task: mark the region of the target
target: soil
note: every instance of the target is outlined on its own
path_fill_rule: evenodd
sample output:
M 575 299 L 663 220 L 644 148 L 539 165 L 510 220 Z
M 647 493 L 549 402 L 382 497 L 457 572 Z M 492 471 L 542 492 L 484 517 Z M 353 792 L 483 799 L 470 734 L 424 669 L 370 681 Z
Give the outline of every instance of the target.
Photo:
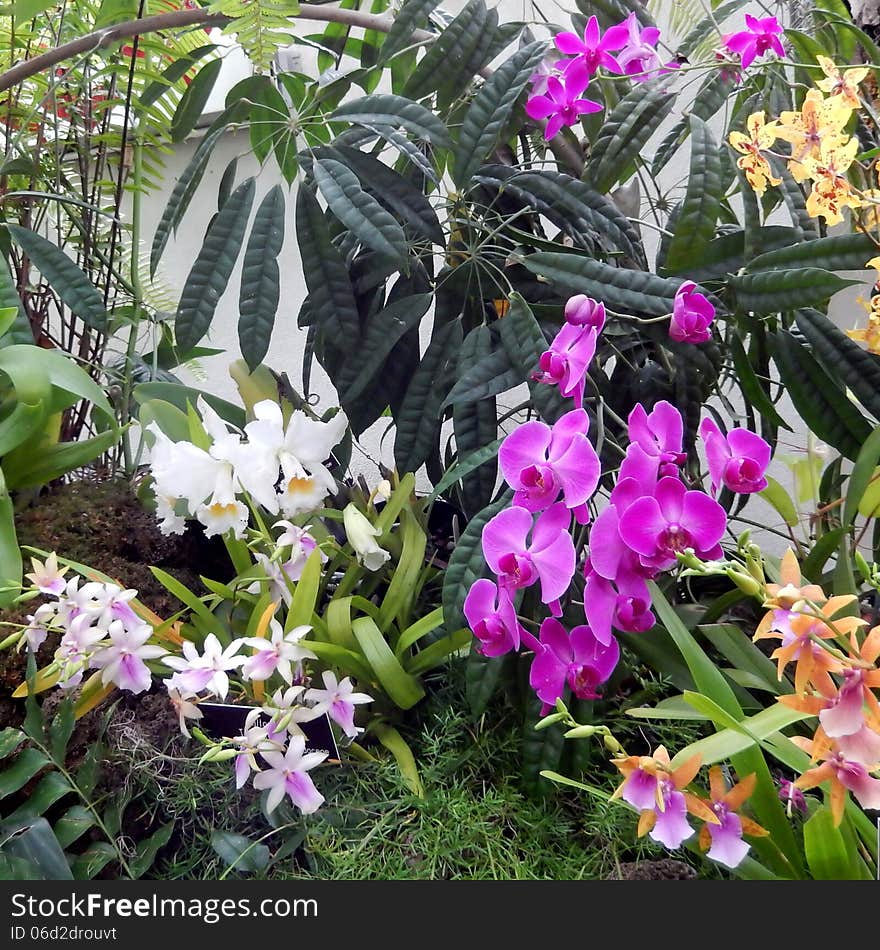
M 618 870 L 618 874 L 613 880 L 690 880 L 696 878 L 696 872 L 694 868 L 684 862 L 669 858 L 664 859 L 620 863 Z
M 139 599 L 162 618 L 179 609 L 179 603 L 152 574 L 149 565 L 160 567 L 197 593 L 205 592 L 199 575 L 223 581 L 231 579 L 231 567 L 224 545 L 219 538 L 206 539 L 200 526 L 191 523 L 184 535 L 165 537 L 158 529 L 155 518 L 134 495 L 129 484 L 123 481 L 84 481 L 64 485 L 40 497 L 29 507 L 15 516 L 20 543 L 58 554 L 101 571 L 125 587 L 139 590 Z M 25 654 L 12 650 L 0 652 L 0 727 L 20 722 L 23 715 L 23 701 L 11 699 L 10 693 L 25 677 Z M 34 610 L 31 603 L 26 610 L 4 611 L 2 620 L 25 623 L 25 614 Z M 54 645 L 47 642 L 38 655 L 38 665 L 50 662 Z

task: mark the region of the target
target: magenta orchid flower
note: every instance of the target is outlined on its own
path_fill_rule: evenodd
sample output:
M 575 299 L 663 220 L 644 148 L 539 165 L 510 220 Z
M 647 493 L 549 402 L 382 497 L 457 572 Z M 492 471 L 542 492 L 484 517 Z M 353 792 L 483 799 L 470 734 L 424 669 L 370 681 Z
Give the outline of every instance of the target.
M 133 628 L 126 628 L 121 621 L 116 620 L 109 624 L 108 631 L 110 644 L 95 654 L 91 659 L 91 665 L 102 670 L 101 682 L 105 685 L 112 683 L 121 689 L 137 694 L 149 690 L 152 680 L 151 673 L 144 661 L 161 657 L 167 652 L 164 648 L 147 642 L 153 634 L 153 627 L 145 623 Z
M 479 652 L 488 657 L 499 656 L 518 649 L 524 639 L 535 639 L 528 635 L 517 619 L 516 612 L 508 589 L 497 585 L 489 579 L 481 578 L 473 583 L 466 597 L 463 607 L 463 611 L 470 628 L 480 643 Z
M 672 780 L 664 776 L 660 776 L 637 767 L 627 777 L 621 788 L 620 797 L 640 812 L 653 811 L 655 816 L 654 824 L 649 836 L 671 850 L 676 849 L 695 832 L 687 820 L 687 804 L 684 794 L 676 788 Z
M 589 82 L 589 75 L 585 66 L 575 61 L 566 71 L 562 79 L 552 76 L 546 80 L 546 92 L 541 95 L 533 95 L 526 102 L 526 111 L 530 118 L 537 120 L 547 119 L 544 135 L 547 142 L 556 136 L 563 126 L 571 126 L 577 123 L 582 115 L 602 111 L 602 104 L 581 97 Z
M 311 688 L 306 691 L 304 698 L 316 704 L 313 711 L 316 716 L 326 712 L 349 738 L 355 738 L 363 729 L 354 725 L 355 705 L 373 702 L 372 697 L 367 694 L 356 692 L 349 677 L 345 677 L 338 682 L 335 673 L 326 669 L 322 674 L 325 689 Z
M 539 371 L 532 376 L 538 382 L 557 385 L 563 397 L 573 397 L 575 408 L 582 408 L 585 382 L 589 366 L 595 354 L 598 336 L 596 328 L 588 326 L 579 326 L 566 322 L 553 339 L 549 349 L 541 354 L 539 361 Z
M 627 29 L 627 42 L 617 59 L 625 74 L 633 77 L 635 81 L 642 82 L 654 77 L 657 69 L 664 68 L 656 49 L 661 31 L 655 27 L 642 27 L 633 11 L 621 25 Z
M 757 58 L 772 50 L 781 57 L 785 57 L 785 50 L 780 39 L 783 29 L 775 16 L 759 18 L 747 14 L 745 17 L 747 29 L 725 36 L 723 40 L 725 47 L 741 57 L 741 65 L 744 70 Z
M 667 477 L 660 480 L 653 496 L 645 496 L 635 501 L 620 518 L 619 531 L 623 541 L 641 556 L 642 563 L 663 570 L 675 565 L 677 553 L 692 549 L 700 559 L 711 560 L 721 557 L 720 541 L 726 528 L 727 518 L 725 511 L 719 504 L 703 492 L 687 490 L 684 484 L 675 478 Z
M 699 428 L 699 434 L 705 445 L 713 496 L 722 484 L 734 492 L 744 494 L 762 491 L 767 485 L 765 473 L 771 459 L 771 447 L 764 439 L 747 429 L 735 428 L 725 436 L 711 418 L 704 418 Z
M 274 751 L 261 751 L 261 755 L 271 768 L 254 775 L 253 786 L 259 790 L 269 789 L 266 805 L 267 812 L 272 813 L 287 794 L 304 815 L 315 812 L 324 801 L 324 796 L 318 792 L 308 772 L 327 758 L 328 752 L 317 752 L 305 753 L 305 737 L 295 735 L 290 738 L 287 750 L 283 753 Z
M 499 586 L 511 590 L 529 586 L 539 580 L 541 587 L 541 599 L 557 617 L 561 614 L 558 600 L 567 591 L 573 577 L 575 568 L 575 549 L 570 533 L 571 513 L 563 504 L 554 504 L 539 515 L 534 522 L 532 513 L 523 507 L 515 506 L 502 511 L 491 519 L 483 529 L 482 546 L 485 559 L 490 569 L 499 577 Z M 531 543 L 527 540 L 531 533 Z
M 686 280 L 678 289 L 674 297 L 673 312 L 669 328 L 669 337 L 675 341 L 696 344 L 708 341 L 711 337 L 710 327 L 715 317 L 715 308 L 705 295 L 696 290 L 696 282 Z
M 605 578 L 592 569 L 589 560 L 585 569 L 586 579 L 584 594 L 584 612 L 588 623 L 598 642 L 608 644 L 613 638 L 612 629 L 635 633 L 647 631 L 655 625 L 655 619 L 651 610 L 651 597 L 644 579 L 633 572 L 622 573 L 621 577 L 613 580 Z
M 564 32 L 557 34 L 554 40 L 557 49 L 565 55 L 578 57 L 571 62 L 582 63 L 590 76 L 594 75 L 601 66 L 618 74 L 623 71 L 621 65 L 611 52 L 619 50 L 626 45 L 629 39 L 629 30 L 626 22 L 611 27 L 602 34 L 597 16 L 591 16 L 586 25 L 582 39 L 574 32 Z
M 614 671 L 619 660 L 620 651 L 616 640 L 612 638 L 608 643 L 601 643 L 587 626 L 576 626 L 569 634 L 557 619 L 548 618 L 543 621 L 540 631 L 540 651 L 536 652 L 530 671 L 530 684 L 544 704 L 545 713 L 562 695 L 567 684 L 578 699 L 594 699 L 598 697 L 597 687 L 606 682 Z
M 594 448 L 587 437 L 589 419 L 585 410 L 577 409 L 565 414 L 551 427 L 538 420 L 525 423 L 511 433 L 504 441 L 499 450 L 499 462 L 503 476 L 515 492 L 513 504 L 534 512 L 542 510 L 556 502 L 561 491 L 564 504 L 571 509 L 585 509 L 585 505 L 596 490 L 600 474 L 600 463 Z
M 567 323 L 581 327 L 594 327 L 598 335 L 604 327 L 606 320 L 606 315 L 604 303 L 599 302 L 594 299 L 583 294 L 579 294 L 568 299 L 564 309 L 564 317 Z
M 656 470 L 660 477 L 677 475 L 678 469 L 686 460 L 686 453 L 682 451 L 684 426 L 681 412 L 667 401 L 659 401 L 653 408 L 649 415 L 641 404 L 636 404 L 627 419 L 629 439 L 647 455 L 656 460 Z

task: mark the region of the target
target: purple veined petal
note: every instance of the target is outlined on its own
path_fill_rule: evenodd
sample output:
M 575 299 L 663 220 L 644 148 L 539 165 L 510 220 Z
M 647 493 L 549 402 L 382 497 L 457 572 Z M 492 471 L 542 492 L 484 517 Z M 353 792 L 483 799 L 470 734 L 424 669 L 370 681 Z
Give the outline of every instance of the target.
M 337 699 L 331 705 L 328 711 L 330 718 L 339 725 L 347 736 L 353 738 L 358 734 L 358 730 L 354 723 L 355 708 L 353 704 L 341 699 Z
M 698 431 L 700 437 L 705 443 L 711 437 L 716 436 L 720 436 L 723 440 L 724 436 L 719 427 L 712 418 L 707 416 L 702 419 Z
M 651 46 L 655 46 L 659 39 L 661 31 L 656 27 L 646 27 L 641 30 L 640 36 L 640 40 L 643 45 Z
M 593 50 L 599 45 L 601 31 L 598 19 L 594 14 L 589 19 L 585 27 L 583 37 L 583 46 L 588 49 Z
M 546 463 L 548 447 L 551 443 L 552 432 L 549 426 L 537 419 L 521 425 L 506 437 L 499 450 L 499 462 L 503 477 L 513 489 L 523 488 L 521 477 L 523 471 L 531 466 Z
M 610 53 L 603 50 L 598 55 L 598 64 L 611 72 L 618 73 L 623 72 L 622 67 L 617 58 Z
M 600 476 L 601 464 L 593 446 L 585 436 L 578 436 L 572 440 L 563 454 L 553 461 L 553 469 L 562 489 L 564 501 L 567 507 L 574 508 L 586 503 L 594 495 Z
M 644 496 L 633 503 L 620 517 L 619 532 L 624 543 L 637 553 L 646 557 L 652 557 L 657 553 L 659 540 L 666 528 L 668 523 L 664 516 L 656 499 L 650 496 Z
M 612 622 L 618 595 L 610 581 L 593 571 L 587 576 L 584 593 L 584 609 L 587 622 L 599 642 L 606 645 L 613 641 Z
M 832 738 L 853 734 L 859 731 L 865 724 L 863 690 L 863 675 L 860 670 L 845 671 L 845 679 L 832 705 L 819 712 L 819 719 L 826 734 Z
M 569 101 L 573 100 L 583 92 L 589 86 L 590 75 L 588 67 L 582 58 L 573 61 L 571 65 L 565 71 L 565 78 L 564 92 L 565 100 Z
M 654 494 L 665 521 L 669 523 L 680 523 L 683 519 L 683 506 L 687 491 L 686 486 L 676 477 L 665 477 L 660 479 L 656 486 Z
M 837 746 L 844 758 L 872 768 L 880 761 L 880 735 L 864 724 L 857 732 L 847 735 L 836 738 Z
M 727 440 L 733 455 L 753 459 L 763 471 L 770 462 L 772 451 L 770 445 L 759 435 L 745 428 L 735 428 L 728 433 Z
M 753 42 L 741 53 L 741 66 L 744 70 L 749 67 L 756 57 L 757 53 L 757 45 Z
M 586 50 L 585 44 L 578 35 L 573 32 L 561 32 L 554 37 L 554 43 L 559 51 L 567 56 L 575 56 L 582 55 Z
M 683 418 L 678 409 L 668 402 L 664 400 L 655 404 L 649 417 L 650 427 L 661 451 L 666 452 L 678 453 L 682 452 L 683 434 Z
M 687 821 L 687 805 L 683 794 L 677 790 L 665 794 L 666 806 L 663 811 L 656 810 L 657 819 L 654 826 L 649 836 L 671 850 L 675 850 L 695 832 Z
M 511 507 L 500 512 L 487 522 L 482 532 L 482 548 L 487 564 L 495 574 L 503 573 L 498 563 L 505 554 L 525 552 L 527 548 L 526 539 L 532 527 L 533 519 L 530 512 L 521 507 Z
M 727 522 L 727 514 L 720 504 L 701 491 L 687 491 L 683 498 L 681 522 L 691 534 L 698 556 L 715 548 L 724 534 Z
M 745 23 L 751 32 L 756 33 L 764 32 L 764 28 L 763 21 L 751 14 L 745 14 Z
M 562 697 L 565 687 L 567 665 L 558 658 L 548 646 L 542 646 L 533 659 L 530 670 L 529 681 L 531 687 L 546 706 L 553 706 L 558 698 Z
M 566 664 L 570 663 L 575 659 L 569 635 L 565 628 L 560 621 L 554 618 L 546 618 L 541 625 L 539 636 L 541 644 L 546 647 L 562 662 Z
M 628 436 L 631 442 L 636 443 L 645 451 L 651 451 L 655 448 L 653 436 L 649 429 L 647 412 L 641 403 L 637 403 L 632 409 L 627 419 Z
M 557 105 L 546 95 L 531 96 L 526 103 L 525 110 L 528 116 L 533 119 L 538 120 L 546 118 L 554 114 L 557 110 Z
M 241 789 L 246 783 L 251 771 L 246 754 L 239 754 L 235 760 L 234 767 L 235 783 L 236 789 Z
M 592 100 L 584 99 L 575 99 L 572 104 L 579 116 L 585 114 L 590 114 L 602 111 L 604 107 L 601 103 Z
M 638 497 L 652 493 L 657 481 L 659 458 L 648 454 L 637 443 L 630 443 L 618 473 L 618 480 L 611 494 L 612 501 L 622 510 Z
M 864 766 L 855 762 L 847 761 L 837 766 L 836 773 L 839 782 L 852 793 L 863 808 L 880 810 L 880 779 L 872 778 Z
M 554 541 L 539 550 L 532 549 L 531 557 L 541 583 L 541 598 L 543 603 L 549 604 L 561 598 L 568 590 L 575 572 L 576 558 L 574 546 L 571 536 L 567 531 L 559 533 Z
M 626 45 L 629 39 L 629 25 L 625 22 L 620 24 L 610 27 L 605 31 L 601 41 L 601 49 L 606 50 L 617 51 Z
M 499 610 L 497 606 L 499 595 L 499 589 L 493 581 L 484 578 L 474 581 L 470 588 L 463 605 L 463 612 L 471 628 L 481 620 L 491 616 Z
M 779 56 L 784 58 L 786 55 L 786 51 L 783 44 L 777 35 L 771 38 L 771 47 Z
M 656 776 L 637 768 L 625 780 L 621 789 L 621 799 L 640 811 L 653 810 L 657 804 L 657 789 L 658 781 Z
M 559 114 L 557 114 L 548 120 L 544 134 L 545 141 L 550 141 L 556 136 L 563 126 L 564 122 L 563 117 Z
M 557 503 L 545 510 L 535 521 L 532 538 L 531 554 L 548 546 L 554 542 L 560 534 L 568 532 L 571 521 L 571 513 L 563 503 Z
M 285 783 L 285 790 L 293 802 L 300 810 L 304 814 L 314 813 L 324 801 L 324 796 L 319 793 L 313 781 L 309 775 L 303 772 L 291 772 L 287 777 Z
M 727 810 L 718 825 L 707 823 L 711 840 L 711 846 L 706 856 L 732 869 L 738 866 L 745 857 L 749 850 L 749 845 L 742 839 L 742 827 L 740 819 L 734 812 Z
M 722 433 L 716 427 L 714 433 L 702 424 L 699 432 L 704 441 L 713 494 L 724 481 L 724 470 L 731 456 L 728 444 Z M 709 421 L 704 419 L 704 424 Z
M 619 533 L 619 511 L 615 504 L 609 504 L 598 516 L 593 524 L 590 534 L 590 560 L 593 570 L 600 576 L 608 580 L 615 580 L 625 547 Z
M 741 31 L 727 36 L 724 41 L 726 48 L 736 53 L 741 54 L 750 46 L 755 43 L 754 35 L 746 31 Z
M 617 641 L 613 636 L 609 643 L 602 643 L 589 626 L 577 626 L 570 632 L 570 642 L 574 657 L 574 662 L 589 667 L 595 671 L 597 678 L 597 685 L 605 682 L 611 676 L 619 661 L 620 649 Z
M 553 425 L 548 453 L 551 459 L 558 454 L 570 440 L 577 436 L 586 436 L 589 430 L 589 417 L 583 408 L 570 411 L 561 416 Z

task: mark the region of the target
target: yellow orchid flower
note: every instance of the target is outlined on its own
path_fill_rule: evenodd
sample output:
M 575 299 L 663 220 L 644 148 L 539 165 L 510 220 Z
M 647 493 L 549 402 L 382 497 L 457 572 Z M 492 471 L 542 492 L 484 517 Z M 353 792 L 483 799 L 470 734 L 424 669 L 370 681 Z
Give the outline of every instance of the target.
M 819 159 L 806 157 L 802 163 L 807 176 L 815 182 L 806 204 L 808 213 L 814 217 L 824 216 L 829 226 L 843 221 L 841 212 L 844 207 L 859 208 L 862 203 L 860 199 L 853 191 L 845 176 L 854 159 L 859 147 L 858 139 L 850 138 L 844 145 L 828 142 L 821 143 Z
M 840 101 L 853 111 L 861 107 L 858 86 L 868 75 L 870 69 L 863 67 L 848 69 L 841 73 L 832 60 L 824 56 L 818 56 L 817 60 L 827 78 L 816 83 L 818 87 Z
M 801 163 L 805 158 L 820 159 L 822 144 L 838 147 L 844 145 L 849 138 L 843 131 L 851 113 L 850 109 L 836 99 L 825 99 L 820 91 L 813 89 L 808 92 L 800 111 L 788 111 L 781 113 L 777 123 L 776 137 L 792 144 L 790 169 L 796 181 L 802 182 L 809 176 Z
M 777 122 L 765 123 L 765 113 L 761 111 L 752 114 L 748 117 L 747 124 L 749 135 L 735 131 L 729 134 L 729 142 L 741 155 L 736 164 L 744 173 L 748 182 L 757 194 L 763 195 L 768 183 L 775 186 L 781 183 L 781 179 L 773 176 L 770 166 L 766 158 L 761 154 L 762 150 L 770 148 L 775 142 L 777 137 Z

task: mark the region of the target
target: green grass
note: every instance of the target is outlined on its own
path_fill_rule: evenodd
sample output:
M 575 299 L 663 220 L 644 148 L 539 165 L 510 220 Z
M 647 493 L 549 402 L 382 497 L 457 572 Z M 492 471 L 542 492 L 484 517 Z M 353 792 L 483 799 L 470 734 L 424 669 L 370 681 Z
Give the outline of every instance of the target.
M 288 811 L 282 820 L 291 823 L 273 831 L 252 791 L 234 792 L 230 767 L 194 765 L 193 760 L 139 756 L 126 767 L 128 790 L 141 807 L 141 825 L 148 827 L 174 819 L 177 828 L 171 844 L 160 856 L 152 876 L 170 879 L 212 879 L 237 876 L 210 846 L 214 829 L 261 839 L 274 858 L 263 876 L 275 879 L 597 879 L 617 876 L 620 862 L 667 857 L 666 851 L 647 839 L 635 839 L 636 816 L 620 804 L 609 804 L 572 789 L 559 789 L 543 799 L 529 799 L 519 787 L 521 720 L 513 709 L 499 710 L 474 723 L 468 713 L 461 684 L 454 682 L 428 700 L 418 725 L 405 735 L 414 749 L 427 795 L 423 800 L 411 795 L 393 759 L 387 755 L 373 762 L 347 761 L 344 765 L 323 767 L 313 774 L 328 804 L 305 820 Z M 599 752 L 595 771 L 586 780 L 609 794 L 620 778 L 603 764 L 604 756 Z

